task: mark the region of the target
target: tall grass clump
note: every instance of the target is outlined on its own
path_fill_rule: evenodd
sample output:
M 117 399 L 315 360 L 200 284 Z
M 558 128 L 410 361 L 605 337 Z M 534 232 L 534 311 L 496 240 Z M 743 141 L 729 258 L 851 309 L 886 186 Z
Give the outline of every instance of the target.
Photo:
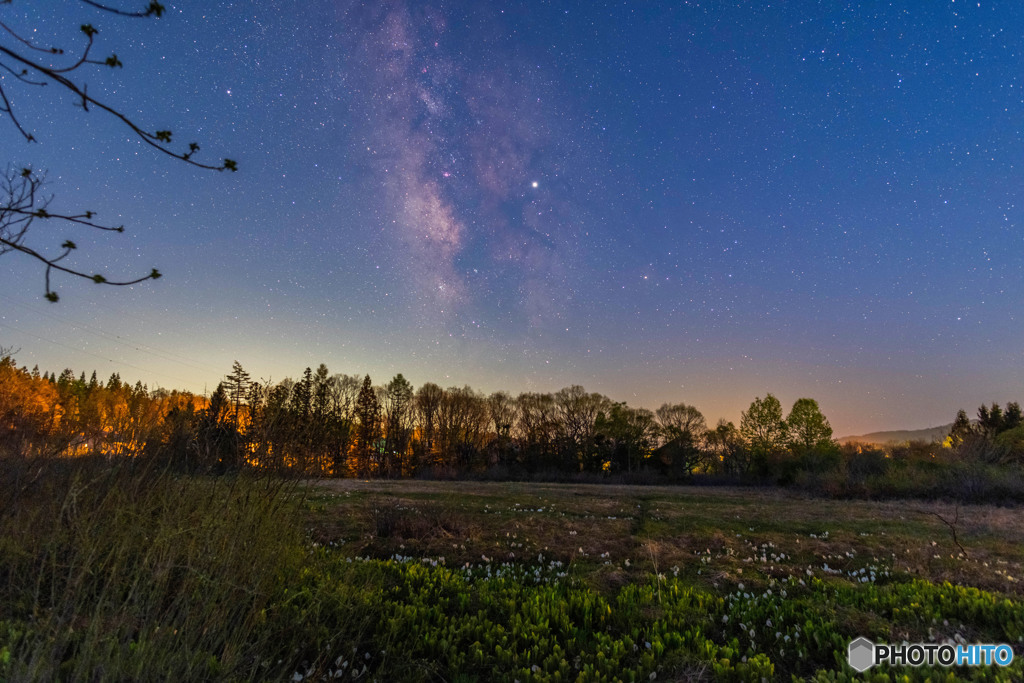
M 3 458 L 0 462 L 0 680 L 239 680 L 281 676 L 279 660 L 287 661 L 289 644 L 272 625 L 286 582 L 299 571 L 305 553 L 297 506 L 282 481 L 243 475 L 216 478 L 189 476 L 139 460 Z

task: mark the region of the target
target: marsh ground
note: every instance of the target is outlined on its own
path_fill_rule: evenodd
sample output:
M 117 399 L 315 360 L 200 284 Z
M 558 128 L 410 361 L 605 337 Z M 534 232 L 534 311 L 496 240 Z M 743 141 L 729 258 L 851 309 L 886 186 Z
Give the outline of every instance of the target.
M 835 577 L 865 583 L 894 573 L 1021 596 L 1024 559 L 1024 508 L 992 505 L 957 505 L 925 501 L 876 501 L 819 499 L 776 489 L 709 487 L 684 487 L 345 479 L 316 482 L 309 491 L 313 540 L 354 556 L 388 558 L 396 555 L 441 560 L 449 566 L 495 562 L 536 562 L 538 558 L 562 561 L 573 575 L 604 592 L 660 572 L 716 591 L 733 590 L 741 584 L 755 589 L 775 577 Z

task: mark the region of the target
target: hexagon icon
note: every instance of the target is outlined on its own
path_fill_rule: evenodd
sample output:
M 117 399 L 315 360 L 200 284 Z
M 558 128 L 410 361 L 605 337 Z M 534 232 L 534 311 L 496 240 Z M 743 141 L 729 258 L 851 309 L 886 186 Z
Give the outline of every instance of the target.
M 848 648 L 848 662 L 850 666 L 858 672 L 862 672 L 870 668 L 874 663 L 874 645 L 871 641 L 864 637 L 860 637 L 850 642 Z

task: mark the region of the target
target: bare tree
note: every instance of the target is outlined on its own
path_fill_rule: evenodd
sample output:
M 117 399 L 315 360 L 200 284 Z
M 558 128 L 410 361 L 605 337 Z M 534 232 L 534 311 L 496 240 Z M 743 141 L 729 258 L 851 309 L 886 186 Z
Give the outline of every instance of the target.
M 673 404 L 665 403 L 655 412 L 662 443 L 659 453 L 664 465 L 672 470 L 675 474 L 690 477 L 694 470 L 706 464 L 706 454 L 702 447 L 707 431 L 705 418 L 696 407 L 682 403 Z
M 428 382 L 422 385 L 416 393 L 415 398 L 415 408 L 419 425 L 419 437 L 417 447 L 417 466 L 433 466 L 437 464 L 436 451 L 436 446 L 438 427 L 438 412 L 444 396 L 444 390 L 436 384 Z
M 11 89 L 20 87 L 33 88 L 52 86 L 59 92 L 70 93 L 75 103 L 84 111 L 98 110 L 120 121 L 131 134 L 159 152 L 199 168 L 211 170 L 237 170 L 237 162 L 227 158 L 219 166 L 200 162 L 195 157 L 200 148 L 194 141 L 179 149 L 172 146 L 173 131 L 164 129 L 152 130 L 144 127 L 116 107 L 91 95 L 84 75 L 96 67 L 113 69 L 124 66 L 115 52 L 100 60 L 91 56 L 99 31 L 91 24 L 82 24 L 79 29 L 84 36 L 84 46 L 76 50 L 67 50 L 63 47 L 38 45 L 30 38 L 31 32 L 24 30 L 19 31 L 0 20 L 0 71 L 9 77 L 0 81 L 0 115 L 11 123 L 25 141 L 31 143 L 37 139 L 21 118 L 9 95 Z M 34 171 L 29 166 L 11 165 L 0 179 L 0 254 L 18 252 L 44 264 L 46 299 L 55 303 L 59 297 L 51 285 L 51 273 L 55 271 L 109 285 L 129 285 L 161 277 L 155 267 L 146 275 L 128 280 L 111 280 L 101 273 L 85 271 L 64 261 L 78 246 L 68 238 L 55 250 L 40 249 L 26 244 L 27 232 L 36 221 L 47 221 L 111 232 L 124 232 L 124 226 L 106 225 L 95 221 L 92 211 L 58 212 L 49 210 L 52 198 L 43 194 L 45 174 Z M 83 4 L 106 14 L 134 18 L 161 17 L 166 8 L 159 2 L 151 2 L 142 10 L 132 11 L 101 4 L 92 0 L 80 0 Z M 14 0 L 0 0 L 0 5 L 12 5 Z
M 609 409 L 612 401 L 597 393 L 587 393 L 582 386 L 574 385 L 555 392 L 554 398 L 558 413 L 559 429 L 563 450 L 563 457 L 566 465 L 574 469 L 591 469 L 595 467 L 596 446 L 594 437 L 595 431 L 595 422 L 598 414 Z

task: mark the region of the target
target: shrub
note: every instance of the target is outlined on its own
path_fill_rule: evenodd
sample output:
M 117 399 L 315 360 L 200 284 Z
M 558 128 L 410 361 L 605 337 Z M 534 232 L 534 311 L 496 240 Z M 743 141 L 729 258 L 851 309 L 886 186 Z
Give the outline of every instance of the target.
M 884 474 L 889 470 L 890 462 L 884 450 L 874 445 L 848 444 L 842 447 L 842 454 L 846 463 L 846 468 L 851 481 L 863 481 L 870 477 L 876 477 Z

